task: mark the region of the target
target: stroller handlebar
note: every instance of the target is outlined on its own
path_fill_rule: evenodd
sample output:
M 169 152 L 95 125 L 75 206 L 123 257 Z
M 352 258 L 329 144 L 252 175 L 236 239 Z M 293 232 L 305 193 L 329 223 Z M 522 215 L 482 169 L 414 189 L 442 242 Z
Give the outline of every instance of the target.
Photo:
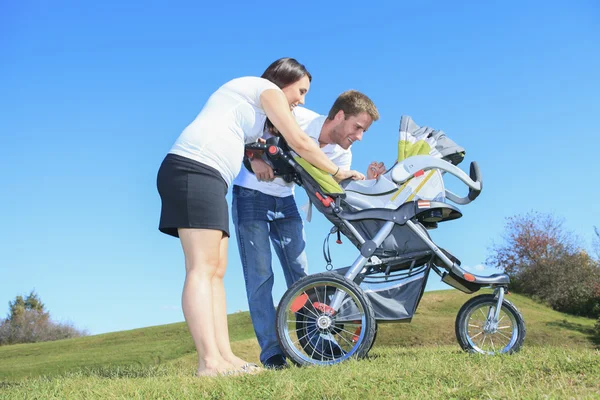
M 297 182 L 297 175 L 296 171 L 299 166 L 294 160 L 289 148 L 283 137 L 271 137 L 264 143 L 258 142 L 250 143 L 245 145 L 245 156 L 243 162 L 244 165 L 249 172 L 254 173 L 251 164 L 251 160 L 256 158 L 261 159 L 269 164 L 273 170 L 274 175 L 283 179 L 287 182 Z
M 250 152 L 259 151 L 266 151 L 269 146 L 269 145 L 265 143 L 255 142 L 254 143 L 250 143 L 245 145 L 245 150 Z
M 416 172 L 437 169 L 454 175 L 469 187 L 469 191 L 468 195 L 464 197 L 458 196 L 450 191 L 446 190 L 446 197 L 454 203 L 463 205 L 469 203 L 479 196 L 482 189 L 482 180 L 480 170 L 476 162 L 471 163 L 469 175 L 454 165 L 444 160 L 430 156 L 421 155 L 410 157 L 398 164 L 391 170 L 391 178 L 397 184 L 401 184 L 414 176 Z

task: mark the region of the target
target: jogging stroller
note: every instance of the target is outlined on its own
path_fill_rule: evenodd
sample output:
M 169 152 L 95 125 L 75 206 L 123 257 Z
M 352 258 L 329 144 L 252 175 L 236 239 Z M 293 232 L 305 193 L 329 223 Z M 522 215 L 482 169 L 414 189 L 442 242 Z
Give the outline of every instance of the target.
M 277 311 L 277 333 L 280 344 L 289 359 L 299 365 L 338 363 L 351 357 L 366 357 L 374 342 L 378 323 L 395 321 L 410 322 L 421 299 L 430 271 L 437 273 L 445 283 L 470 295 L 483 287 L 492 287 L 494 292 L 473 297 L 462 306 L 456 318 L 455 331 L 460 346 L 466 351 L 486 354 L 511 353 L 519 350 L 524 340 L 526 331 L 523 319 L 516 307 L 504 298 L 509 282 L 507 274 L 480 276 L 465 271 L 456 257 L 433 242 L 428 232 L 443 222 L 461 218 L 461 211 L 447 201 L 464 206 L 476 199 L 482 190 L 482 179 L 477 163 L 471 162 L 469 176 L 456 166 L 463 160 L 465 151 L 441 131 L 416 125 L 409 116 L 402 116 L 397 161 L 387 172 L 373 180 L 335 182 L 330 175 L 314 167 L 292 152 L 282 137 L 272 137 L 265 143 L 247 144 L 245 166 L 251 170 L 248 158 L 261 157 L 273 167 L 275 175 L 296 183 L 305 189 L 311 203 L 334 225 L 324 242 L 324 255 L 329 266 L 328 238 L 331 234 L 344 235 L 357 247 L 358 256 L 351 266 L 305 277 L 288 289 L 280 301 Z M 445 174 L 452 174 L 469 187 L 468 195 L 461 197 L 445 189 L 443 178 Z

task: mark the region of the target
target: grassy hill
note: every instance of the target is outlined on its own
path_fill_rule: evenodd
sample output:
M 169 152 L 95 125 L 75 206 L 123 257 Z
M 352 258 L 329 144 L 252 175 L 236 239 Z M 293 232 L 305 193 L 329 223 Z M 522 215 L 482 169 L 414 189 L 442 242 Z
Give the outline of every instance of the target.
M 459 398 L 486 397 L 513 398 L 547 396 L 600 397 L 600 353 L 592 335 L 594 320 L 559 313 L 522 296 L 511 295 L 507 298 L 521 310 L 527 326 L 527 337 L 522 351 L 516 355 L 489 357 L 470 355 L 460 351 L 454 333 L 454 320 L 460 306 L 468 299 L 467 295 L 454 290 L 426 293 L 411 324 L 384 324 L 380 326 L 377 340 L 368 360 L 350 362 L 327 368 L 294 368 L 281 372 L 266 372 L 258 375 L 229 378 L 199 379 L 193 377 L 196 359 L 193 343 L 184 323 L 180 323 L 46 343 L 5 346 L 0 347 L 0 398 L 38 397 L 43 398 L 183 398 L 187 397 L 228 398 L 341 398 L 454 397 Z M 259 351 L 248 313 L 236 313 L 228 317 L 233 350 L 245 359 L 257 362 Z

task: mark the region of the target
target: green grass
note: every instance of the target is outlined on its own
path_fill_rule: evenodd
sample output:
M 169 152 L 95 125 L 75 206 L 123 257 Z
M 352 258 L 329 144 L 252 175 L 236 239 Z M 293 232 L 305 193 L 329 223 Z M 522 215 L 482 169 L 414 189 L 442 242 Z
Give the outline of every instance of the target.
M 65 340 L 50 342 L 4 346 L 0 347 L 0 381 L 45 375 L 51 376 L 83 368 L 90 369 L 116 366 L 157 365 L 195 352 L 195 348 L 185 323 L 172 324 Z M 238 341 L 254 337 L 249 313 L 237 313 L 229 316 L 229 326 L 231 341 Z
M 0 347 L 0 398 L 141 398 L 275 398 L 280 399 L 351 398 L 600 398 L 600 353 L 592 335 L 594 320 L 561 314 L 522 296 L 512 295 L 507 297 L 522 311 L 527 327 L 527 335 L 523 350 L 515 355 L 488 357 L 468 354 L 461 351 L 454 335 L 454 319 L 460 307 L 469 297 L 457 291 L 427 292 L 411 324 L 381 324 L 377 340 L 368 360 L 352 361 L 330 367 L 293 368 L 279 372 L 268 371 L 258 375 L 223 378 L 194 378 L 196 354 L 185 324 L 181 323 L 47 343 L 7 346 Z M 258 361 L 259 348 L 247 313 L 237 313 L 229 316 L 232 346 L 237 354 L 251 361 Z

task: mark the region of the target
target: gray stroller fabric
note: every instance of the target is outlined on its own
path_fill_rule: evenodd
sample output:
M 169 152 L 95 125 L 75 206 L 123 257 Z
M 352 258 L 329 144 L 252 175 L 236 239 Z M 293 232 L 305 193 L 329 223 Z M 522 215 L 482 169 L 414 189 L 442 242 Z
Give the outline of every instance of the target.
M 402 138 L 402 133 L 413 137 L 413 142 L 420 140 L 424 140 L 430 144 L 440 156 L 441 158 L 454 160 L 453 155 L 461 153 L 464 155 L 465 149 L 446 136 L 444 131 L 425 126 L 421 127 L 414 122 L 410 116 L 402 115 L 400 122 L 400 135 Z M 462 161 L 462 156 L 459 160 Z
M 375 316 L 378 321 L 393 320 L 399 320 L 412 318 L 418 304 L 425 283 L 425 271 L 415 276 L 397 282 L 385 283 L 361 283 L 361 287 L 371 302 L 375 312 Z
M 373 253 L 379 257 L 386 257 L 397 256 L 411 252 L 427 251 L 429 248 L 424 241 L 417 236 L 414 232 L 404 225 L 395 225 L 390 235 L 385 239 L 380 247 Z M 384 225 L 386 221 L 374 220 L 361 220 L 357 221 L 350 221 L 354 228 L 367 240 L 371 240 Z M 342 225 L 338 228 L 358 247 L 360 247 L 360 243 L 354 239 L 353 234 L 347 230 L 346 226 Z M 416 225 L 427 235 L 426 229 L 422 228 L 421 224 Z
M 377 321 L 395 321 L 409 319 L 413 316 L 421 297 L 422 292 L 426 283 L 427 273 L 424 271 L 413 276 L 397 281 L 374 283 L 361 282 L 360 286 L 363 291 L 370 301 L 375 312 L 375 317 Z M 337 321 L 345 321 L 344 316 L 353 317 L 360 313 L 353 301 L 344 301 L 338 313 Z M 333 271 L 335 272 L 344 275 L 348 268 L 344 268 Z
M 432 136 L 437 140 L 436 150 L 440 152 L 443 159 L 448 158 L 455 154 L 460 153 L 465 153 L 465 149 L 457 144 L 447 136 L 442 130 L 434 132 Z

